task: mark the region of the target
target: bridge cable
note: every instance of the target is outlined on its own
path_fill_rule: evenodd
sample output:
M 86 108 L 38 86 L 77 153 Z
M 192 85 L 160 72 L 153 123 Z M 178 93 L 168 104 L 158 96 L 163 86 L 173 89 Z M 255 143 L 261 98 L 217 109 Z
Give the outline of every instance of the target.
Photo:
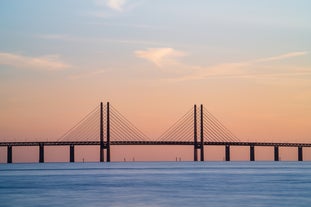
M 67 141 L 73 139 L 71 138 L 75 138 L 72 136 L 79 138 L 83 132 L 84 129 L 87 129 L 93 124 L 95 117 L 94 115 L 99 114 L 99 108 L 98 106 L 95 108 L 84 117 L 76 124 L 69 130 L 58 139 L 57 142 L 63 141 Z

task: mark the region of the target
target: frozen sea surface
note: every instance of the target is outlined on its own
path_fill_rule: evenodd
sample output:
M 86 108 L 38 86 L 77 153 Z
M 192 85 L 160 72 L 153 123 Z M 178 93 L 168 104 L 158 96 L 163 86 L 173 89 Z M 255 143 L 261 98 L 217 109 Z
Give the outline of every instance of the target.
M 214 207 L 235 206 L 239 207 L 246 206 L 300 206 L 311 207 L 311 162 L 305 162 L 127 162 L 125 163 L 59 163 L 27 164 L 0 164 L 0 206 L 60 206 L 64 207 L 75 206 L 136 206 L 209 206 Z

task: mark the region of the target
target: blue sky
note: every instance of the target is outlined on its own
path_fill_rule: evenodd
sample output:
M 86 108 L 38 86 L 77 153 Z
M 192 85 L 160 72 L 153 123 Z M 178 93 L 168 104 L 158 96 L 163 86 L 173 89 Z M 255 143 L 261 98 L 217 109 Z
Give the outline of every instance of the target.
M 307 51 L 311 47 L 309 39 L 311 28 L 310 24 L 311 16 L 309 10 L 311 6 L 309 1 L 227 1 L 197 1 L 193 2 L 185 1 L 127 1 L 118 9 L 114 8 L 104 1 L 16 1 L 2 1 L 0 10 L 1 36 L 1 50 L 9 52 L 22 53 L 35 56 L 50 54 L 58 54 L 71 61 L 84 56 L 88 58 L 98 57 L 97 53 L 113 54 L 113 58 L 116 52 L 131 60 L 132 51 L 152 47 L 171 47 L 193 54 L 190 61 L 206 64 L 206 55 L 210 64 L 225 60 L 232 61 L 276 55 L 296 51 Z

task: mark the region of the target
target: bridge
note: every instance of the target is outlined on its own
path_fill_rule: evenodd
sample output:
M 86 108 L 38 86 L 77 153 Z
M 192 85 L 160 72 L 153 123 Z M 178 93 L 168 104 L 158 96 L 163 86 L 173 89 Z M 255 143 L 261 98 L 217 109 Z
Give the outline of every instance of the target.
M 193 146 L 193 161 L 204 161 L 204 146 L 208 145 L 221 146 L 225 146 L 225 160 L 230 162 L 230 146 L 249 146 L 249 161 L 255 161 L 255 146 L 270 146 L 274 148 L 274 161 L 279 161 L 279 147 L 298 147 L 297 161 L 303 161 L 303 147 L 311 147 L 311 143 L 293 143 L 271 142 L 243 142 L 228 129 L 201 104 L 199 108 L 195 105 L 160 136 L 156 139 L 151 139 L 142 132 L 116 109 L 107 102 L 105 105 L 102 103 L 94 109 L 56 141 L 48 141 L 0 142 L 0 147 L 7 147 L 7 163 L 12 163 L 13 153 L 12 147 L 25 146 L 39 146 L 39 162 L 44 163 L 44 146 L 69 146 L 69 162 L 75 162 L 75 146 L 82 145 L 90 145 L 99 146 L 100 154 L 100 162 L 111 162 L 111 145 L 166 145 L 177 146 L 184 145 Z

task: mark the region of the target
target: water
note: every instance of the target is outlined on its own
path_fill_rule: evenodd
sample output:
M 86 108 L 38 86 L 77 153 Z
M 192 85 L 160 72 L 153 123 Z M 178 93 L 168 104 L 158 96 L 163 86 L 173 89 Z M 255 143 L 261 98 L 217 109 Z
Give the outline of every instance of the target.
M 283 206 L 311 206 L 311 162 L 305 162 L 184 162 L 129 162 L 125 163 L 55 163 L 33 164 L 0 164 L 0 206 L 62 206 L 66 207 L 73 206 L 165 206 L 210 206 L 214 207 L 221 206 Z

